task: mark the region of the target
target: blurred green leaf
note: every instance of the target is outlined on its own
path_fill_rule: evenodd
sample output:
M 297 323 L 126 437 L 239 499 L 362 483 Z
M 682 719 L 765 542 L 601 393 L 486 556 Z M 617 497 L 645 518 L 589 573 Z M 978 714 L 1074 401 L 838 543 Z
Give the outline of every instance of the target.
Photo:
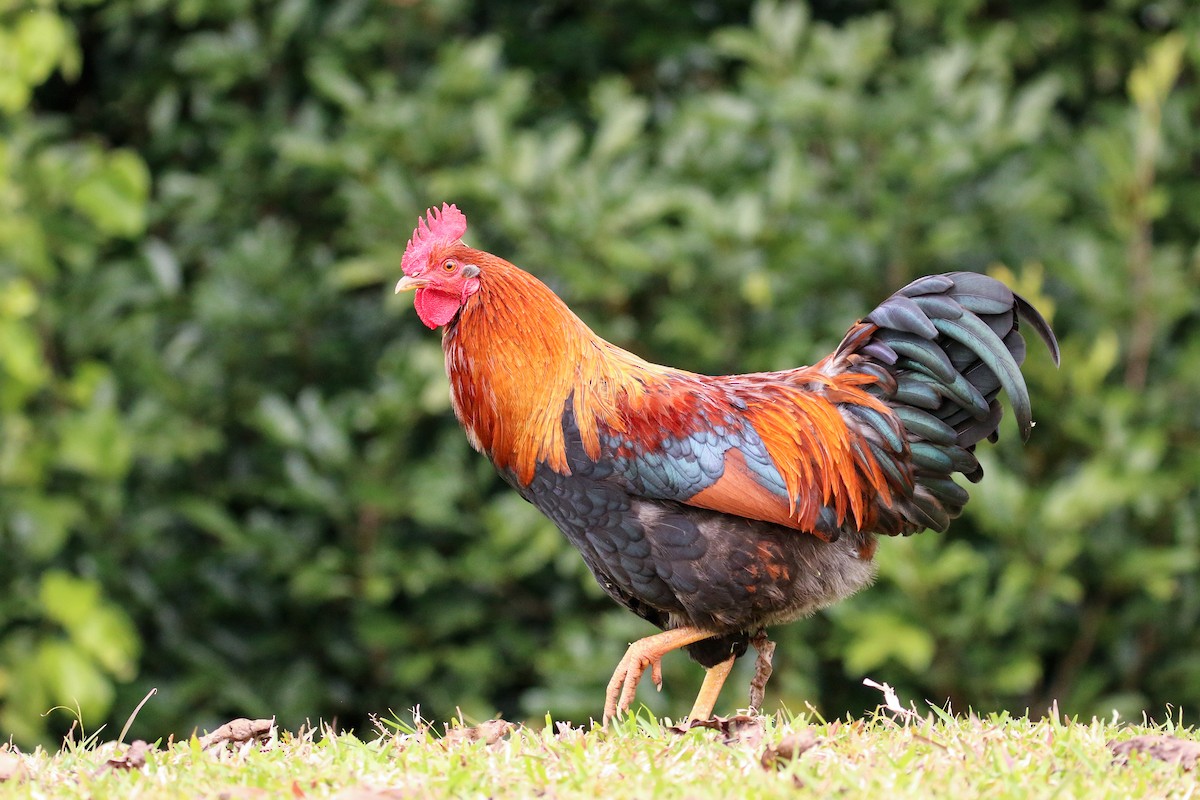
M 91 219 L 99 230 L 110 235 L 132 237 L 141 233 L 145 226 L 145 205 L 150 183 L 149 174 L 144 163 L 136 154 L 126 151 L 115 151 L 105 157 L 100 167 L 83 181 L 75 191 L 73 201 L 77 208 Z
M 60 709 L 69 714 L 77 713 L 83 723 L 92 727 L 110 711 L 115 693 L 111 683 L 94 662 L 78 648 L 66 642 L 50 640 L 42 643 L 37 652 L 35 662 L 39 680 L 45 684 L 46 697 Z
M 123 680 L 131 679 L 136 671 L 136 660 L 140 650 L 140 640 L 127 615 L 102 599 L 100 585 L 95 581 L 80 579 L 60 571 L 48 571 L 43 574 L 39 589 L 39 601 L 48 618 L 60 624 L 69 636 L 70 645 L 46 643 L 40 657 L 62 662 L 55 666 L 60 702 L 76 701 L 106 710 L 114 693 L 110 676 Z M 81 670 L 87 674 L 81 677 L 64 674 L 72 670 Z
M 897 615 L 878 612 L 858 614 L 846 618 L 851 630 L 851 636 L 843 653 L 846 669 L 853 673 L 868 674 L 877 670 L 893 659 L 915 672 L 923 671 L 930 666 L 935 652 L 935 642 L 928 632 Z

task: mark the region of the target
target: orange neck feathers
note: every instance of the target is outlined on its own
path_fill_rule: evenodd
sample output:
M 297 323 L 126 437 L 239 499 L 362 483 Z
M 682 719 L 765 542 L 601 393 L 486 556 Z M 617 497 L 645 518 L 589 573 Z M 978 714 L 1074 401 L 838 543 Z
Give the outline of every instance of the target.
M 644 361 L 604 341 L 585 325 L 550 289 L 528 273 L 491 254 L 471 249 L 464 257 L 481 268 L 480 291 L 465 304 L 457 320 L 446 328 L 443 342 L 454 410 L 474 447 L 488 454 L 499 469 L 512 470 L 523 485 L 529 483 L 539 462 L 561 473 L 570 473 L 566 458 L 562 418 L 567 400 L 571 398 L 585 450 L 592 459 L 600 456 L 599 424 L 622 430 L 617 410 L 622 403 L 641 395 L 647 386 L 673 371 Z

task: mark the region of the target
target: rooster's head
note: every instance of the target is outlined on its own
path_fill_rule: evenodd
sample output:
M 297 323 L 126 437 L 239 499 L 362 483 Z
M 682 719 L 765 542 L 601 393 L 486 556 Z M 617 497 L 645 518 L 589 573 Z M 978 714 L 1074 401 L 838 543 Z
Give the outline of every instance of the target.
M 443 203 L 440 213 L 436 208 L 429 209 L 425 218 L 420 219 L 403 255 L 401 267 L 404 277 L 396 284 L 396 292 L 416 290 L 414 303 L 418 316 L 427 327 L 436 328 L 452 321 L 468 298 L 477 292 L 480 286 L 480 268 L 469 260 L 472 250 L 463 245 L 461 239 L 467 228 L 467 218 L 453 205 Z

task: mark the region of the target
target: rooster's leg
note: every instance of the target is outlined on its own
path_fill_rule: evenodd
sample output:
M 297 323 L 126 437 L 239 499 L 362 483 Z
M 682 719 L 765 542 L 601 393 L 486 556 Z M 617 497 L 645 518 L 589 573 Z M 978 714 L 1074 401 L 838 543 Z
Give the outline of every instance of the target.
M 727 660 L 707 669 L 704 681 L 688 718 L 692 721 L 710 719 L 717 699 L 725 681 L 731 670 L 737 656 L 732 656 Z
M 698 641 L 714 636 L 714 632 L 694 627 L 682 627 L 644 638 L 632 643 L 619 663 L 608 685 L 604 714 L 605 724 L 619 713 L 627 711 L 634 699 L 638 683 L 646 670 L 651 669 L 653 682 L 661 689 L 661 657 L 667 653 Z

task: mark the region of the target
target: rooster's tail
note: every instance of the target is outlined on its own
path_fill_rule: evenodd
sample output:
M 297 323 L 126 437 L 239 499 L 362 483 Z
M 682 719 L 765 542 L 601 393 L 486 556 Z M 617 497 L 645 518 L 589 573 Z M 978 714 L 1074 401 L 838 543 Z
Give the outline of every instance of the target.
M 967 492 L 950 478 L 956 471 L 975 483 L 984 473 L 974 455 L 974 446 L 984 438 L 995 440 L 1002 411 L 997 396 L 1001 388 L 1008 394 L 1022 436 L 1028 438 L 1033 425 L 1029 395 L 1020 368 L 1025 356 L 1025 342 L 1018 328 L 1022 320 L 1047 344 L 1056 365 L 1059 360 L 1058 342 L 1044 318 L 1028 302 L 995 279 L 975 273 L 957 272 L 920 278 L 894 294 L 851 329 L 831 359 L 843 370 L 874 375 L 878 380 L 869 390 L 893 410 L 902 427 L 912 467 L 912 497 L 905 510 L 924 526 L 943 531 L 967 502 Z M 881 429 L 882 420 L 866 418 L 858 421 L 876 429 L 881 438 L 895 440 L 895 428 Z M 887 448 L 881 448 L 878 459 L 885 470 L 895 468 Z

